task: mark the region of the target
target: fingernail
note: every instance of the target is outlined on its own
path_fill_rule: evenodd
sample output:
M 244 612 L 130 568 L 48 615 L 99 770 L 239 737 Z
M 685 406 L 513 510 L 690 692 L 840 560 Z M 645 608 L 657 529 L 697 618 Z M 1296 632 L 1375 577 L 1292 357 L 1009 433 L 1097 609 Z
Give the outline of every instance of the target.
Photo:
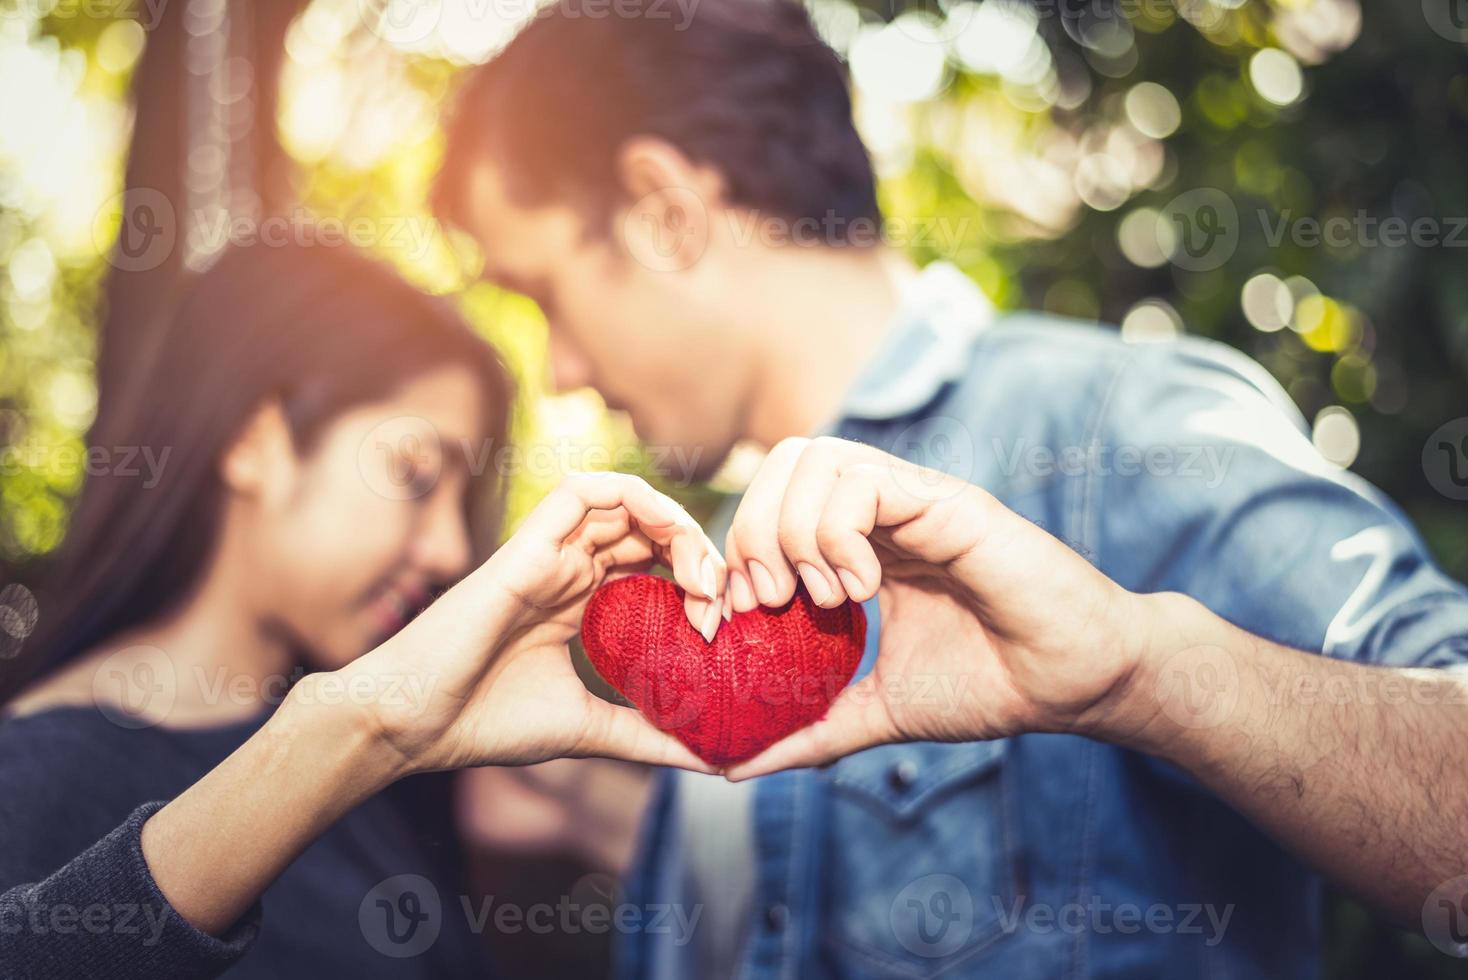
M 717 591 L 717 577 L 714 562 L 712 556 L 705 556 L 700 565 L 700 588 L 706 598 L 715 599 Z
M 854 598 L 858 594 L 864 592 L 864 586 L 858 577 L 853 573 L 848 570 L 837 568 L 837 575 L 849 597 Z
M 823 575 L 812 565 L 803 562 L 797 564 L 797 570 L 805 586 L 813 601 L 818 605 L 824 605 L 831 597 L 831 590 Z
M 729 581 L 729 593 L 732 600 L 733 609 L 742 612 L 752 609 L 758 603 L 750 586 L 749 581 L 741 571 L 731 570 Z
M 777 591 L 773 578 L 763 565 L 756 561 L 750 560 L 747 564 L 753 590 L 760 604 L 769 605 L 777 605 Z
M 714 639 L 721 616 L 721 609 L 722 603 L 716 600 L 711 603 L 704 616 L 704 621 L 700 631 L 707 643 L 712 643 Z
M 732 621 L 733 612 L 734 612 L 732 604 L 727 596 L 721 602 L 723 618 L 726 622 Z

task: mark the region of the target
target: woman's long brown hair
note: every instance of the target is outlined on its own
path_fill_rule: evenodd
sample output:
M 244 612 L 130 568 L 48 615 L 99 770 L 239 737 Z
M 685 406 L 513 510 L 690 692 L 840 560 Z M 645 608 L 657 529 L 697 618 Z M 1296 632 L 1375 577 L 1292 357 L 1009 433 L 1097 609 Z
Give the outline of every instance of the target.
M 141 476 L 114 473 L 92 476 L 84 486 L 62 545 L 39 591 L 41 622 L 21 658 L 10 662 L 0 683 L 0 705 L 31 678 L 47 672 L 121 631 L 168 613 L 182 601 L 204 568 L 217 537 L 223 490 L 216 471 L 219 458 L 255 410 L 270 397 L 280 399 L 298 446 L 306 449 L 322 426 L 345 408 L 389 394 L 407 378 L 445 362 L 465 363 L 484 380 L 489 445 L 475 458 L 492 461 L 507 437 L 512 382 L 492 348 L 474 334 L 444 300 L 421 293 L 384 265 L 346 247 L 258 244 L 230 249 L 208 270 L 185 283 L 162 329 L 134 332 L 150 337 L 150 346 L 110 360 L 115 376 L 99 378 L 103 407 L 88 435 L 88 446 L 167 453 L 156 486 L 145 486 Z M 492 466 L 471 495 L 470 522 L 480 556 L 494 545 L 504 494 Z

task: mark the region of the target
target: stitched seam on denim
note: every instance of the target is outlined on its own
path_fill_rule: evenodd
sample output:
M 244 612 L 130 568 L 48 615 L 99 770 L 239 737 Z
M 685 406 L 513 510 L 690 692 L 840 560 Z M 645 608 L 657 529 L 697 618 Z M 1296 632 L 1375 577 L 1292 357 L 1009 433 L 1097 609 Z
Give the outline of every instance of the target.
M 1099 536 L 1097 529 L 1099 510 L 1094 504 L 1099 495 L 1097 491 L 1097 475 L 1089 465 L 1079 493 L 1079 499 L 1075 500 L 1071 515 L 1072 527 L 1068 529 L 1075 541 L 1088 551 L 1095 566 L 1099 569 L 1103 563 L 1099 548 Z M 1124 357 L 1116 368 L 1101 398 L 1084 441 L 1087 451 L 1091 450 L 1102 432 L 1111 408 L 1114 396 L 1133 359 L 1130 355 Z
M 801 798 L 805 781 L 798 772 L 792 780 L 793 784 L 791 815 L 787 824 L 789 839 L 785 892 L 782 901 L 788 911 L 781 938 L 782 958 L 780 973 L 791 980 L 798 979 L 797 945 L 796 940 L 797 931 L 792 904 L 794 900 L 798 861 L 797 856 L 797 843 L 794 835 L 803 808 Z
M 1087 740 L 1082 743 L 1086 761 L 1086 793 L 1084 810 L 1081 817 L 1080 841 L 1081 845 L 1076 868 L 1076 901 L 1081 900 L 1089 879 L 1087 869 L 1094 859 L 1095 825 L 1092 815 L 1095 807 L 1096 791 L 1096 760 L 1098 747 L 1096 743 Z M 1083 977 L 1087 975 L 1087 955 L 1086 930 L 1081 930 L 1076 934 L 1072 976 Z
M 836 934 L 828 934 L 822 942 L 828 947 L 857 954 L 879 967 L 928 980 L 953 970 L 1013 933 L 1005 927 L 1002 915 L 997 915 L 989 927 L 976 933 L 974 940 L 965 948 L 950 955 L 951 960 L 935 971 L 925 972 L 894 955 Z M 1000 825 L 996 836 L 1000 846 L 999 862 L 1000 866 L 996 881 L 1005 894 L 999 896 L 1012 908 L 1019 888 L 1015 871 L 1015 859 L 1018 852 L 1014 830 L 1019 826 L 1015 807 L 1017 803 L 1012 780 L 1004 778 L 1009 774 L 1001 768 L 997 813 Z M 992 758 L 1002 762 L 1002 756 L 996 753 Z M 973 843 L 977 846 L 984 842 L 976 837 Z
M 868 779 L 840 776 L 832 780 L 833 787 L 845 791 L 856 791 L 879 801 L 894 812 L 904 813 L 947 788 L 945 784 L 958 777 L 978 774 L 1003 762 L 1003 749 L 986 750 L 983 754 L 953 753 L 953 758 L 946 766 L 939 769 L 936 775 L 925 781 L 928 786 L 899 807 L 888 802 L 890 795 L 882 790 L 883 785 L 879 778 Z

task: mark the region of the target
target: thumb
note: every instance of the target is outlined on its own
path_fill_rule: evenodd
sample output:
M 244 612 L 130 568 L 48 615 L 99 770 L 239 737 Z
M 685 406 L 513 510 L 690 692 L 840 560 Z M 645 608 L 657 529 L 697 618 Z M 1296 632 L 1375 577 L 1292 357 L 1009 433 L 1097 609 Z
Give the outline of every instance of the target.
M 812 724 L 791 734 L 752 758 L 728 768 L 725 776 L 732 781 L 740 781 L 782 770 L 824 765 L 867 748 L 896 741 L 898 736 L 885 703 L 880 699 L 875 674 L 869 675 L 847 688 L 837 697 L 824 717 Z
M 576 756 L 595 756 L 662 766 L 671 766 L 707 774 L 718 773 L 718 768 L 702 760 L 676 739 L 655 727 L 635 708 L 612 704 L 592 696 L 593 707 L 587 720 L 586 736 L 572 754 Z

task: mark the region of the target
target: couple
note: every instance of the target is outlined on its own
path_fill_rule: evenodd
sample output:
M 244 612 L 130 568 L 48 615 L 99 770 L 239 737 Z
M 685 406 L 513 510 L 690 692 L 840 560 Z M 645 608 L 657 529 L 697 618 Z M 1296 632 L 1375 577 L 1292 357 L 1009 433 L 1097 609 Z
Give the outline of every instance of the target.
M 495 488 L 479 488 L 451 447 L 504 441 L 508 385 L 495 357 L 439 306 L 370 263 L 331 249 L 234 251 L 188 287 L 142 371 L 107 388 L 94 442 L 173 446 L 171 471 L 149 492 L 105 476 L 85 491 L 49 593 L 50 632 L 0 734 L 0 919 L 5 976 L 478 976 L 493 968 L 462 920 L 446 913 L 433 943 L 397 959 L 372 944 L 368 900 L 379 881 L 414 874 L 455 895 L 445 771 L 593 755 L 662 765 L 626 900 L 704 909 L 690 941 L 649 930 L 623 937 L 619 965 L 628 977 L 1315 975 L 1322 873 L 1442 944 L 1458 941 L 1434 914 L 1461 901 L 1467 795 L 1462 673 L 1468 654 L 1468 591 L 1439 572 L 1402 516 L 1371 487 L 1319 459 L 1282 391 L 1251 361 L 1203 341 L 1132 347 L 1091 326 L 991 312 L 973 285 L 942 263 L 917 271 L 877 243 L 779 244 L 738 236 L 741 218 L 879 223 L 872 168 L 853 127 L 842 68 L 798 5 L 777 0 L 706 0 L 683 31 L 656 17 L 588 17 L 562 0 L 468 79 L 434 203 L 483 247 L 489 279 L 535 298 L 548 317 L 556 383 L 596 386 L 652 443 L 694 449 L 711 469 L 741 437 L 771 448 L 716 548 L 682 509 L 635 478 L 604 474 L 568 478 L 486 559 Z M 787 602 L 800 581 L 817 602 L 865 601 L 872 626 L 859 677 L 820 722 L 720 776 L 632 710 L 593 698 L 575 676 L 566 650 L 590 594 L 606 579 L 657 562 L 672 570 L 694 629 L 711 636 L 725 613 Z M 439 477 L 393 500 L 373 431 L 405 418 L 437 430 L 418 467 Z M 167 715 L 139 728 L 95 680 L 116 671 L 178 679 Z M 247 691 L 303 665 L 309 669 L 282 702 L 206 697 L 193 677 L 244 676 Z M 1172 467 L 1120 465 L 1125 453 L 1180 457 L 1200 448 L 1229 463 L 1220 481 Z M 127 908 L 137 928 L 58 928 L 56 910 Z M 948 700 L 902 698 L 902 680 L 957 678 Z M 1031 446 L 1116 465 L 1025 466 Z M 405 894 L 378 899 L 406 916 L 423 913 Z M 378 694 L 426 691 L 420 704 Z

